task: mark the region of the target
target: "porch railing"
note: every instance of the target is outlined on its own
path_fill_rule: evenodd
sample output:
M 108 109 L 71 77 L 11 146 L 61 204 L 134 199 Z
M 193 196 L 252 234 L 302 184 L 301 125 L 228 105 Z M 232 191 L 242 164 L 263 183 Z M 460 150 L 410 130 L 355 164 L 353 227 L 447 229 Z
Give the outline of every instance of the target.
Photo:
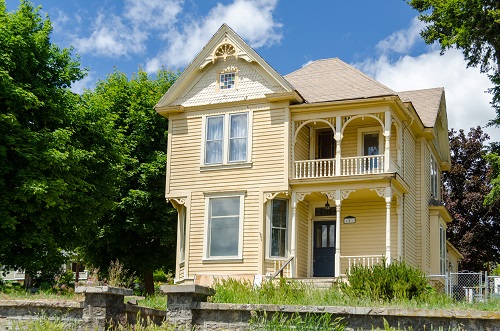
M 384 173 L 384 155 L 374 155 L 372 156 L 362 156 L 341 158 L 341 175 L 348 175 L 371 174 Z
M 382 255 L 366 255 L 362 256 L 341 256 L 341 259 L 346 260 L 348 265 L 347 272 L 349 273 L 354 266 L 358 266 L 371 267 L 377 264 L 378 264 L 382 263 L 383 259 L 382 260 Z
M 311 160 L 295 161 L 295 178 L 299 179 L 306 178 L 313 178 L 330 177 L 335 176 L 335 159 L 320 159 L 316 160 Z

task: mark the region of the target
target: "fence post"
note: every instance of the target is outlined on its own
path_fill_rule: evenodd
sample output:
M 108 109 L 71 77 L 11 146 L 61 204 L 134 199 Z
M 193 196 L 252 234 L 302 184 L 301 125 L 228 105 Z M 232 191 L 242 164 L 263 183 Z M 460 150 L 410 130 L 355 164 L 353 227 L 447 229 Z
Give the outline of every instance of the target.
M 102 331 L 107 330 L 110 326 L 122 324 L 126 324 L 126 312 L 124 300 L 124 295 L 132 295 L 133 291 L 129 289 L 106 286 L 77 286 L 74 293 L 81 293 L 85 294 L 83 313 L 82 317 L 84 329 Z
M 194 325 L 193 316 L 193 309 L 197 309 L 199 302 L 207 302 L 207 297 L 215 294 L 215 290 L 208 287 L 191 284 L 189 285 L 165 285 L 161 286 L 161 291 L 167 295 L 167 305 L 166 309 L 167 313 L 166 317 L 166 321 L 173 324 L 177 327 L 183 327 L 188 330 L 192 329 Z

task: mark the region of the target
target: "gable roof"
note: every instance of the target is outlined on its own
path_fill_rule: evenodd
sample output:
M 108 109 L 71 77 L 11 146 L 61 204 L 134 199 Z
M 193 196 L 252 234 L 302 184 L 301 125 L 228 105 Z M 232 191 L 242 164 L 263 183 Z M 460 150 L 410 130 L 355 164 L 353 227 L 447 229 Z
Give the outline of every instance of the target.
M 314 103 L 368 98 L 392 95 L 397 95 L 396 92 L 371 78 L 360 71 L 337 58 L 318 60 L 311 63 L 283 77 L 292 84 L 306 101 L 308 103 Z
M 416 90 L 412 90 L 408 91 L 398 92 L 400 99 L 404 102 L 411 102 L 413 105 L 424 126 L 427 127 L 434 127 L 440 107 L 444 91 L 444 88 L 441 87 L 437 88 L 426 89 Z
M 275 80 L 276 84 L 280 86 L 287 92 L 296 92 L 292 85 L 286 80 L 274 69 L 238 35 L 226 24 L 224 23 L 184 71 L 176 81 L 162 97 L 154 107 L 158 111 L 164 110 L 169 107 L 176 98 L 180 96 L 202 69 L 209 63 L 215 61 L 214 54 L 216 48 L 221 45 L 228 42 L 236 46 L 237 50 L 236 56 L 250 62 L 256 62 Z

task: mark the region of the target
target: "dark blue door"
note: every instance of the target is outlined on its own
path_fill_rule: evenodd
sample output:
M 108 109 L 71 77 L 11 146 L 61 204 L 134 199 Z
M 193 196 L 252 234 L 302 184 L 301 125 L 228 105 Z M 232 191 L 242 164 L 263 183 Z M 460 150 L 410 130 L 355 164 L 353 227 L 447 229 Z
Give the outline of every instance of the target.
M 335 263 L 335 221 L 316 221 L 314 224 L 314 239 L 313 262 L 313 277 L 334 277 Z

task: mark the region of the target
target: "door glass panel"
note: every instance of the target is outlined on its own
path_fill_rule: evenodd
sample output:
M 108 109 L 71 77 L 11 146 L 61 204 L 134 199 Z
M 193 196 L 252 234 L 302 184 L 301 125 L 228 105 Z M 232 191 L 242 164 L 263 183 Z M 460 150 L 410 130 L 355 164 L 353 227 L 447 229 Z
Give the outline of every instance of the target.
M 328 247 L 328 229 L 327 225 L 322 225 L 322 236 L 321 247 Z
M 335 239 L 335 227 L 333 226 L 329 226 L 329 246 L 327 247 L 334 247 Z

